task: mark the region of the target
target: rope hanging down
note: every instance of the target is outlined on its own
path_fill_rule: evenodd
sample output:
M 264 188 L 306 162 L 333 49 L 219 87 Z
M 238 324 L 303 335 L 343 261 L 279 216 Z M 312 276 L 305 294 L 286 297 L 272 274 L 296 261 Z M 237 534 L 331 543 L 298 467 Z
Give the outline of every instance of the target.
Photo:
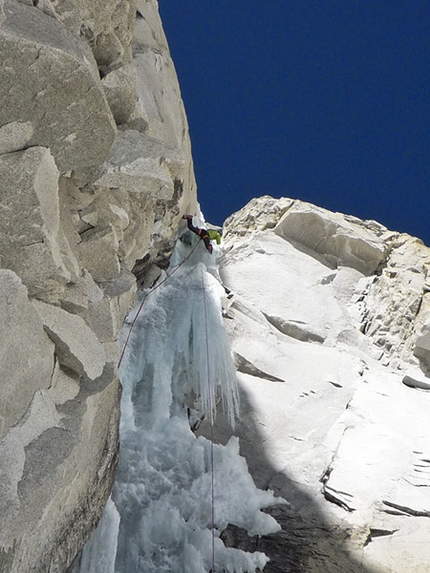
M 213 429 L 213 409 L 214 405 L 212 399 L 210 374 L 209 357 L 209 342 L 208 323 L 204 276 L 202 268 L 202 285 L 203 299 L 204 315 L 205 333 L 206 355 L 207 382 L 208 386 L 209 408 L 210 436 L 210 454 L 211 488 L 211 527 L 212 549 L 212 567 L 210 573 L 215 573 L 215 491 L 214 468 L 214 452 Z
M 213 418 L 213 405 L 210 382 L 209 351 L 208 334 L 208 323 L 206 303 L 205 288 L 203 270 L 202 271 L 202 287 L 203 295 L 204 317 L 205 331 L 207 379 L 209 395 L 209 410 L 210 432 L 210 460 L 211 482 L 211 525 L 212 547 L 212 564 L 211 573 L 215 573 L 215 491 L 214 468 Z M 131 335 L 132 330 L 136 322 L 148 296 L 168 280 L 191 256 L 202 239 L 200 238 L 188 255 L 166 277 L 145 295 L 132 322 L 118 362 L 118 368 L 120 367 Z
M 195 250 L 202 239 L 200 238 L 196 244 L 190 252 L 182 261 L 182 262 L 175 267 L 170 274 L 169 274 L 159 283 L 146 294 L 143 299 L 134 318 L 132 322 L 125 342 L 123 347 L 117 367 L 119 368 L 122 362 L 131 334 L 133 328 L 148 296 L 162 285 L 189 259 Z

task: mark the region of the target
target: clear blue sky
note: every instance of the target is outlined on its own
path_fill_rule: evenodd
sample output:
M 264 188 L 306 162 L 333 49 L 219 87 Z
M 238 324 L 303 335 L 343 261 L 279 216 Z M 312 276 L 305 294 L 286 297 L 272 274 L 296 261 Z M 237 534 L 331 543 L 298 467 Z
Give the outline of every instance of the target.
M 418 236 L 430 247 L 430 3 L 426 0 L 247 0 L 159 0 L 160 13 L 178 75 L 189 123 L 199 199 L 207 221 L 218 224 L 253 198 L 264 194 L 296 198 L 337 211 L 379 221 L 391 229 Z

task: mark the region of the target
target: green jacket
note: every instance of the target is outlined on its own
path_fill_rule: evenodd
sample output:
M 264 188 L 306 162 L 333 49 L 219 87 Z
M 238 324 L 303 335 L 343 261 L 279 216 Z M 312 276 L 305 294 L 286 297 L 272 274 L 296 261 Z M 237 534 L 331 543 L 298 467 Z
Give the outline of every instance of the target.
M 216 240 L 216 243 L 219 245 L 221 241 L 221 236 L 219 232 L 215 229 L 208 229 L 208 233 L 211 240 Z

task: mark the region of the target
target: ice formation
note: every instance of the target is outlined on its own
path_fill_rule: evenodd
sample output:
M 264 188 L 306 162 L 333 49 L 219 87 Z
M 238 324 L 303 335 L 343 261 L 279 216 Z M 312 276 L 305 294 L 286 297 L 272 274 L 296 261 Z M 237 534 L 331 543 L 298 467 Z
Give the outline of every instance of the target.
M 244 528 L 250 535 L 267 534 L 280 529 L 274 519 L 259 510 L 279 502 L 271 492 L 257 489 L 239 452 L 238 440 L 234 437 L 224 446 L 196 436 L 191 429 L 190 417 L 198 413 L 213 419 L 217 401 L 221 400 L 232 424 L 238 413 L 238 398 L 235 369 L 223 324 L 221 304 L 224 294 L 214 261 L 201 244 L 196 245 L 197 238 L 186 233 L 183 241 L 178 241 L 167 273 L 151 291 L 141 292 L 141 298 L 124 328 L 124 341 L 129 327 L 133 324 L 120 372 L 123 389 L 122 401 L 120 462 L 114 490 L 99 527 L 85 548 L 73 573 L 158 573 L 165 571 L 172 573 L 206 573 L 210 571 L 236 573 L 253 572 L 264 567 L 268 559 L 261 553 L 249 553 L 223 546 L 220 534 L 229 523 Z

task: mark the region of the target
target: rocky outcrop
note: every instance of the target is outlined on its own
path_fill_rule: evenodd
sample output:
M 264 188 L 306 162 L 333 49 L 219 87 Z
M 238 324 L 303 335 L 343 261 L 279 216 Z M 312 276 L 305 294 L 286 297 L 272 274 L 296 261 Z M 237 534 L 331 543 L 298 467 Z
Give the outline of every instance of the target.
M 241 394 L 241 417 L 234 432 L 240 437 L 240 447 L 258 487 L 271 489 L 290 503 L 268 510 L 282 525 L 282 532 L 254 540 L 232 526 L 223 533 L 224 542 L 243 549 L 264 551 L 271 559 L 264 571 L 290 573 L 330 572 L 347 573 L 427 573 L 430 557 L 427 539 L 430 530 L 429 463 L 430 406 L 429 345 L 430 322 L 428 273 L 430 268 L 430 250 L 416 238 L 390 231 L 378 223 L 337 214 L 299 201 L 262 197 L 253 201 L 226 221 L 220 272 L 229 294 L 226 323 L 236 361 Z M 224 443 L 230 432 L 219 413 L 214 433 Z M 210 434 L 204 421 L 198 432 Z
M 156 0 L 37 0 L 0 0 L 0 91 L 3 103 L 0 110 L 0 311 L 2 387 L 0 397 L 0 512 L 0 569 L 1 573 L 65 572 L 96 524 L 111 489 L 117 460 L 120 386 L 115 371 L 119 356 L 119 333 L 126 312 L 134 300 L 137 287 L 135 272 L 141 282 L 152 282 L 166 265 L 182 214 L 196 209 L 195 186 L 187 126 L 178 84 L 158 14 Z

